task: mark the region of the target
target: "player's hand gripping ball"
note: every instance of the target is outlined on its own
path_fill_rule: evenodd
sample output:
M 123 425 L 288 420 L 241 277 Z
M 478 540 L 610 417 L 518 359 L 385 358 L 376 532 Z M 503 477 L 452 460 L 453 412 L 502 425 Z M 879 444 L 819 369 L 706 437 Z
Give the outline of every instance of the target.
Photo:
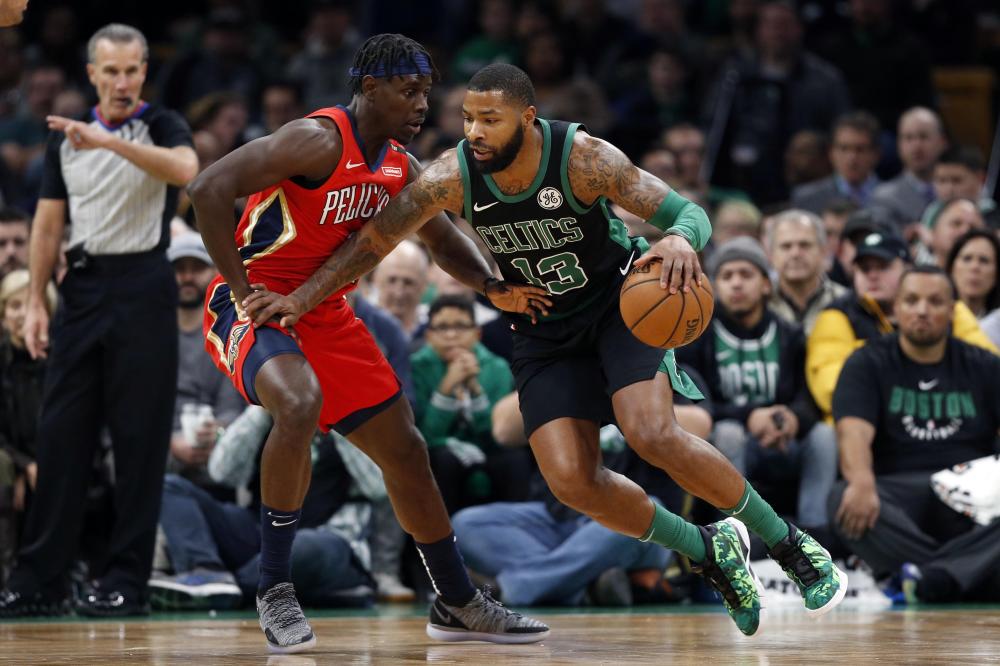
M 707 327 L 714 310 L 714 295 L 708 278 L 703 276 L 703 286 L 692 282 L 690 292 L 679 291 L 672 295 L 659 284 L 663 261 L 653 261 L 645 265 L 632 269 L 622 286 L 620 296 L 620 309 L 623 320 L 635 337 L 647 345 L 667 349 L 683 346 L 697 339 Z

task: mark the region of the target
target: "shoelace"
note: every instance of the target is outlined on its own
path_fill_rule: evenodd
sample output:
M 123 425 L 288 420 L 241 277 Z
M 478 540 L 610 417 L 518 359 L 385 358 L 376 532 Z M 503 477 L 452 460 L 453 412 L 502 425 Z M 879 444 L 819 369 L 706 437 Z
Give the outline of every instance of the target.
M 267 600 L 268 606 L 268 614 L 273 621 L 273 624 L 279 629 L 285 629 L 297 623 L 305 621 L 304 615 L 295 600 L 294 593 L 291 588 L 283 588 L 275 592 L 274 598 Z
M 802 584 L 808 588 L 820 580 L 820 573 L 812 564 L 807 555 L 803 552 L 800 543 L 796 542 L 791 544 L 783 543 L 780 551 L 775 548 L 774 557 L 785 570 L 790 569 Z

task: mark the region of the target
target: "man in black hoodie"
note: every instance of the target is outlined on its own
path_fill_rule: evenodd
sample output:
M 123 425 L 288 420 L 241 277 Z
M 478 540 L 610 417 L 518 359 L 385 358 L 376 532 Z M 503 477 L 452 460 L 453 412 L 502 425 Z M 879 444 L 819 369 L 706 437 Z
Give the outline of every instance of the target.
M 763 249 L 755 239 L 740 237 L 719 246 L 708 268 L 715 288 L 717 306 L 714 322 L 696 342 L 678 351 L 678 358 L 694 367 L 704 377 L 716 409 L 716 423 L 711 441 L 749 478 L 769 484 L 798 479 L 797 522 L 805 528 L 822 528 L 828 523 L 825 502 L 837 475 L 837 449 L 833 429 L 818 421 L 819 413 L 805 385 L 804 366 L 805 344 L 801 329 L 777 317 L 766 305 L 771 292 L 770 267 Z

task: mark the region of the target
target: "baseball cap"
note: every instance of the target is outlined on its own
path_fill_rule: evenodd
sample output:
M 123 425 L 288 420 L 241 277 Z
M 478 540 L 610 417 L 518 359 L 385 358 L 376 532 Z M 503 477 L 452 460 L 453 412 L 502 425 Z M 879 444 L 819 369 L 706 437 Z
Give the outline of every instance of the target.
M 186 232 L 174 237 L 167 251 L 167 257 L 170 263 L 182 258 L 194 258 L 199 260 L 210 266 L 215 265 L 206 249 L 204 243 L 200 234 L 196 232 Z
M 886 261 L 890 261 L 897 258 L 909 263 L 910 257 L 906 244 L 897 233 L 885 231 L 875 231 L 865 236 L 857 245 L 854 261 L 856 263 L 863 257 L 871 256 L 880 258 Z
M 863 238 L 875 232 L 884 233 L 895 233 L 898 228 L 892 215 L 883 209 L 875 207 L 858 210 L 852 213 L 848 218 L 843 229 L 842 236 L 851 240 L 857 244 Z
M 737 260 L 745 260 L 757 267 L 765 277 L 769 276 L 770 266 L 763 248 L 757 240 L 749 237 L 741 236 L 732 239 L 722 244 L 712 253 L 707 266 L 709 275 L 714 278 L 724 263 Z

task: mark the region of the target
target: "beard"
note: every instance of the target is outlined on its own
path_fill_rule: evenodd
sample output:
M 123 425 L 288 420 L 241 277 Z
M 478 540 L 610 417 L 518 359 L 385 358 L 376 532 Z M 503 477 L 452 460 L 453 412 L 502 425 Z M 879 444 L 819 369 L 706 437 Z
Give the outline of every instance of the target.
M 517 129 L 511 139 L 505 144 L 496 149 L 493 158 L 486 160 L 481 160 L 473 159 L 472 161 L 477 171 L 482 174 L 490 174 L 501 171 L 509 166 L 514 161 L 522 146 L 524 138 L 524 130 L 522 126 L 518 125 Z M 479 148 L 490 148 L 477 143 L 474 147 Z
M 190 283 L 186 283 L 179 286 L 178 295 L 178 306 L 183 309 L 197 309 L 202 307 L 206 296 L 207 290 Z
M 935 330 L 931 328 L 926 328 L 922 330 L 906 330 L 900 329 L 900 335 L 915 347 L 924 348 L 932 347 L 938 344 L 948 336 L 948 328 L 941 330 Z

